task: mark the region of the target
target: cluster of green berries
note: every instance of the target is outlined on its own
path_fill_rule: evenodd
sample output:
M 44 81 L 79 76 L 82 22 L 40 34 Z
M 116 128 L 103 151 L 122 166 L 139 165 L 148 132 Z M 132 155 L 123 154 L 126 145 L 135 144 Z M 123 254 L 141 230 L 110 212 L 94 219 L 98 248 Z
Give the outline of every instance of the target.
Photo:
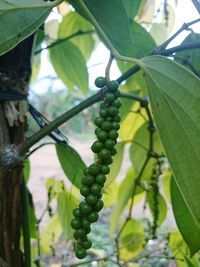
M 97 141 L 92 144 L 91 149 L 97 156 L 96 158 L 96 162 L 90 165 L 84 172 L 84 176 L 81 181 L 82 185 L 80 191 L 81 195 L 86 199 L 80 203 L 79 207 L 73 210 L 74 217 L 71 222 L 71 227 L 75 230 L 74 235 L 76 242 L 75 253 L 78 259 L 83 259 L 86 255 L 86 250 L 92 246 L 92 243 L 87 236 L 91 230 L 90 225 L 98 220 L 99 217 L 98 212 L 103 208 L 102 193 L 104 184 L 106 180 L 106 176 L 110 171 L 109 165 L 113 162 L 112 158 L 117 152 L 115 148 L 118 136 L 118 131 L 120 127 L 120 121 L 119 110 L 121 103 L 118 98 L 119 97 L 119 93 L 118 89 L 119 85 L 117 81 L 112 81 L 108 82 L 104 77 L 98 77 L 95 81 L 95 85 L 99 88 L 105 88 L 106 91 L 105 96 L 100 106 L 99 115 L 94 121 L 94 123 L 97 127 L 95 133 L 97 137 Z

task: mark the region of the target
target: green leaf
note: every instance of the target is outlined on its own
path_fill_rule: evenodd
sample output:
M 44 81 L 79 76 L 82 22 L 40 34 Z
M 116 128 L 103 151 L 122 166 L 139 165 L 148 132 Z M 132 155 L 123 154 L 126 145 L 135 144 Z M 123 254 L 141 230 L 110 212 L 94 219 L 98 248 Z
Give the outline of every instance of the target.
M 41 248 L 44 253 L 48 253 L 51 252 L 51 245 L 58 240 L 62 232 L 62 228 L 60 224 L 59 220 L 57 216 L 53 216 L 48 223 L 44 229 L 41 235 L 41 238 L 40 242 Z
M 56 150 L 58 158 L 65 174 L 72 183 L 74 185 L 78 188 L 80 189 L 81 185 L 81 180 L 83 176 L 83 172 L 86 167 L 86 166 L 82 159 L 75 149 L 69 146 L 70 145 L 65 146 L 58 144 L 56 144 Z
M 113 155 L 113 162 L 110 167 L 110 172 L 107 176 L 106 181 L 106 186 L 110 185 L 117 176 L 121 168 L 124 153 L 124 149 L 125 143 L 123 142 L 118 142 L 116 146 L 117 153 L 114 157 Z
M 24 164 L 23 173 L 26 184 L 28 182 L 30 175 L 30 163 L 29 159 L 27 159 L 24 161 Z
M 66 239 L 68 240 L 72 237 L 73 233 L 73 230 L 71 226 L 71 221 L 73 217 L 73 209 L 77 207 L 78 206 L 78 202 L 76 198 L 70 193 L 66 191 L 62 191 L 58 196 L 57 208 L 58 216 L 60 222 Z
M 130 147 L 129 154 L 133 165 L 137 172 L 139 172 L 143 164 L 143 162 L 147 154 L 149 146 L 149 137 L 148 124 L 146 123 L 139 128 L 136 134 Z M 153 136 L 154 152 L 160 154 L 163 150 L 159 137 L 157 133 L 158 132 L 154 132 Z
M 6 1 L 8 0 L 1 0 L 0 5 L 0 56 L 13 48 L 19 43 L 26 38 L 36 31 L 39 27 L 42 24 L 49 14 L 51 10 L 50 5 L 41 0 L 28 0 L 30 1 L 22 0 L 17 1 L 13 0 Z
M 160 226 L 162 224 L 166 217 L 167 213 L 167 205 L 165 200 L 161 194 L 159 192 L 156 196 L 157 201 L 158 205 L 158 216 L 157 225 Z M 155 194 L 153 190 L 150 190 L 148 193 L 148 201 L 152 215 L 154 216 L 154 194 Z
M 59 30 L 58 34 L 59 38 L 65 38 L 79 31 L 81 31 L 85 32 L 93 29 L 93 26 L 81 16 L 76 12 L 71 12 L 64 16 L 62 22 L 60 23 Z M 84 35 L 80 35 L 70 39 L 70 42 L 76 45 L 80 50 L 84 56 L 86 60 L 88 60 L 94 48 L 95 44 L 94 38 L 93 38 L 91 34 Z
M 196 71 L 200 72 L 200 56 L 199 49 L 190 49 L 192 50 L 187 50 L 179 52 L 176 53 L 175 58 L 176 61 L 182 64 L 186 67 L 190 69 L 190 67 L 185 64 L 181 59 L 188 61 L 191 63 L 194 69 L 195 67 Z M 200 42 L 200 34 L 192 32 L 186 37 L 180 45 L 187 44 L 187 43 L 191 43 Z
M 136 112 L 139 110 L 140 106 L 138 102 L 135 102 L 131 109 L 124 120 L 122 121 L 119 133 L 120 138 L 124 141 L 131 141 L 134 137 L 137 131 L 141 126 L 141 125 L 145 123 L 143 116 Z M 141 114 L 145 117 L 146 115 L 144 111 L 145 110 L 141 110 Z
M 118 194 L 119 186 L 118 184 L 115 180 L 105 188 L 103 196 L 104 208 L 109 207 L 113 205 L 117 202 L 118 202 Z
M 191 213 L 186 204 L 178 188 L 174 179 L 172 177 L 171 182 L 171 195 L 173 211 L 178 228 L 182 235 L 190 250 L 191 256 L 193 256 L 196 252 L 200 250 L 200 241 L 199 243 L 200 237 L 200 227 L 196 222 L 191 214 Z
M 78 48 L 77 46 L 68 41 L 69 42 L 62 43 L 57 46 L 52 47 L 49 51 L 50 51 L 50 56 L 52 64 L 58 76 L 65 84 L 68 88 L 72 90 L 74 87 L 78 87 L 85 95 L 88 91 L 88 74 L 86 64 L 83 56 L 81 52 Z
M 134 55 L 133 42 L 132 37 L 130 31 L 128 15 L 127 16 L 126 10 L 123 4 L 123 1 L 119 0 L 100 0 L 102 1 L 96 0 L 86 0 L 80 1 L 76 0 L 72 2 L 74 2 L 75 6 L 78 6 L 78 10 L 87 16 L 94 25 L 107 46 L 112 50 L 113 48 L 117 51 L 122 55 L 126 56 L 130 56 Z M 121 27 L 117 27 L 118 24 Z
M 155 42 L 149 33 L 139 24 L 135 22 L 132 22 L 130 26 L 131 36 L 132 34 L 133 42 L 132 46 L 133 51 L 131 54 L 132 57 L 136 58 L 140 58 L 145 56 L 151 53 L 156 46 L 156 44 Z
M 200 80 L 189 71 L 180 65 L 166 58 L 159 56 L 151 56 L 141 60 L 149 93 L 150 100 L 159 134 L 165 151 L 177 184 L 189 208 L 198 224 L 200 224 L 200 181 L 199 177 L 200 169 L 200 144 L 199 140 L 200 132 L 200 89 Z
M 127 172 L 126 176 L 120 186 L 119 189 L 117 200 L 118 200 L 111 216 L 110 225 L 110 235 L 112 236 L 119 222 L 119 219 L 125 207 L 128 203 L 129 199 L 132 197 L 133 193 L 133 188 L 135 181 L 136 177 L 137 179 L 137 174 L 135 170 L 134 170 L 132 166 Z M 136 192 L 136 194 L 138 194 L 142 192 L 144 190 L 140 187 L 137 187 Z
M 144 230 L 142 225 L 140 222 L 133 219 L 132 219 L 128 221 L 126 225 L 123 229 L 120 236 L 121 238 L 119 245 L 120 249 L 120 258 L 123 260 L 127 261 L 134 257 L 135 256 L 140 253 L 143 248 L 144 236 Z
M 136 15 L 141 3 L 141 0 L 133 0 L 135 1 L 129 0 L 123 0 L 123 3 L 125 7 L 128 17 L 128 18 L 133 19 Z

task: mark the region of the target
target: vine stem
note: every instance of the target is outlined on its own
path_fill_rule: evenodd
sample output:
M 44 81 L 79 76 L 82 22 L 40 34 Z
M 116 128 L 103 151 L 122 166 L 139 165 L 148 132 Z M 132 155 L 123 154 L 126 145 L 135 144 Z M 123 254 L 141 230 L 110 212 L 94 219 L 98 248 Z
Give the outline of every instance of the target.
M 91 34 L 95 32 L 95 30 L 91 30 L 85 31 L 80 30 L 64 38 L 59 39 L 51 44 L 44 48 L 38 49 L 40 50 L 35 51 L 34 55 L 36 55 L 40 53 L 44 50 L 49 49 L 58 45 L 75 37 L 83 35 Z
M 193 4 L 200 15 L 200 1 L 198 0 L 191 0 Z

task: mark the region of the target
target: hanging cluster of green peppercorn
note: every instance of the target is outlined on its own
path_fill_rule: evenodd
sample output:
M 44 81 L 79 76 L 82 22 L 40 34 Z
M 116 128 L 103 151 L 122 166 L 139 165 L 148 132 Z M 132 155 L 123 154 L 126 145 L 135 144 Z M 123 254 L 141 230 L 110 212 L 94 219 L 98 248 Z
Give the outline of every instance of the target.
M 74 217 L 71 222 L 71 227 L 75 230 L 74 235 L 76 242 L 75 254 L 79 259 L 83 259 L 86 255 L 86 250 L 92 246 L 92 242 L 88 239 L 87 235 L 91 230 L 90 225 L 98 220 L 99 217 L 98 212 L 103 208 L 102 193 L 104 184 L 106 180 L 106 176 L 110 171 L 109 165 L 113 162 L 112 158 L 117 152 L 115 148 L 118 136 L 118 131 L 120 127 L 120 121 L 119 110 L 121 103 L 118 98 L 119 97 L 119 93 L 118 89 L 119 85 L 117 81 L 113 81 L 107 82 L 106 78 L 102 77 L 98 77 L 95 81 L 95 85 L 99 88 L 105 88 L 106 92 L 104 99 L 100 106 L 99 115 L 94 121 L 94 122 L 97 127 L 95 131 L 98 140 L 92 144 L 91 149 L 93 152 L 97 154 L 96 160 L 97 161 L 84 170 L 84 176 L 81 182 L 82 186 L 80 190 L 81 195 L 86 198 L 80 203 L 79 207 L 73 210 Z

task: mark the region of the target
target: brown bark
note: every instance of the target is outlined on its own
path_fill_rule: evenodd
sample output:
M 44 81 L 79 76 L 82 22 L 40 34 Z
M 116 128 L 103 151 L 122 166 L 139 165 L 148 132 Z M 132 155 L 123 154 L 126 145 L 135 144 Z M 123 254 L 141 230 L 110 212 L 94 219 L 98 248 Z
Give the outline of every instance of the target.
M 22 164 L 12 165 L 12 152 L 9 156 L 9 149 L 12 150 L 13 146 L 17 146 L 23 142 L 25 138 L 25 133 L 27 128 L 26 117 L 24 111 L 27 104 L 25 101 L 10 101 L 6 102 L 0 102 L 0 148 L 1 152 L 0 173 L 0 259 L 4 261 L 10 267 L 23 267 L 23 259 L 19 244 L 20 238 L 21 210 L 20 187 L 22 172 Z M 23 94 L 28 94 L 28 84 L 31 72 L 31 55 L 33 43 L 33 35 L 24 41 L 15 48 L 9 52 L 0 57 L 0 91 L 9 91 L 14 90 Z

